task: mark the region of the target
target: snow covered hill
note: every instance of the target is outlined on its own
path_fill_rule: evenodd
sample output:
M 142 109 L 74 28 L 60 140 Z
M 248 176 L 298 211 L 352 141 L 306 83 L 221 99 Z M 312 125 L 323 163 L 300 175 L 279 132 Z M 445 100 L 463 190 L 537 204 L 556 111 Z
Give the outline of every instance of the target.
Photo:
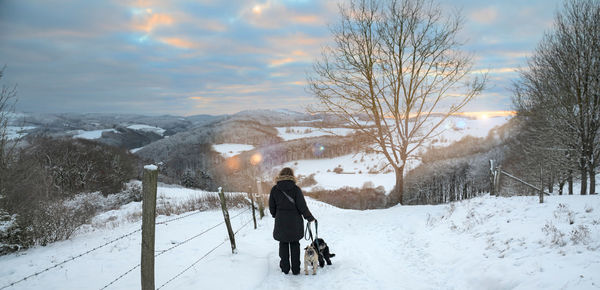
M 319 222 L 319 235 L 326 240 L 334 254 L 333 265 L 319 270 L 316 276 L 295 276 L 282 274 L 278 267 L 277 244 L 272 238 L 273 219 L 268 216 L 259 222 L 257 231 L 252 228 L 252 223 L 242 228 L 252 217 L 246 209 L 231 209 L 231 216 L 240 215 L 232 220 L 234 230 L 240 230 L 236 237 L 239 253 L 231 254 L 228 241 L 164 287 L 164 289 L 497 289 L 599 289 L 600 282 L 600 196 L 549 196 L 544 204 L 539 204 L 537 197 L 519 197 L 503 198 L 484 196 L 475 199 L 438 206 L 397 206 L 389 209 L 360 211 L 340 209 L 309 199 L 307 204 Z M 139 221 L 128 222 L 140 209 L 140 203 L 130 203 L 119 210 L 102 214 L 95 221 L 105 227 L 91 227 L 69 240 L 11 255 L 0 257 L 0 287 L 139 228 Z M 7 289 L 99 289 L 139 262 L 140 238 L 139 232 L 50 271 L 31 278 Z M 227 238 L 225 227 L 220 226 L 156 258 L 156 285 L 160 286 L 189 266 Z M 207 211 L 157 226 L 156 253 L 179 244 L 221 222 L 221 211 Z M 193 195 L 209 193 L 170 187 L 159 187 L 159 196 L 172 201 L 189 199 Z M 140 289 L 139 269 L 135 269 L 107 289 Z M 158 222 L 175 217 L 158 216 Z M 301 240 L 302 248 L 308 243 Z

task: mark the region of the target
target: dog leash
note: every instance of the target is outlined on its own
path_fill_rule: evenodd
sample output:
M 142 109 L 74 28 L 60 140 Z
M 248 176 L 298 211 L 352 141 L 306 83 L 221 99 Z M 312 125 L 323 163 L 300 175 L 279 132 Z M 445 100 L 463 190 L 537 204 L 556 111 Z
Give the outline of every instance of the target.
M 315 235 L 313 240 L 313 235 L 311 230 L 310 227 L 310 222 L 307 222 L 307 224 L 304 235 L 305 240 L 308 240 L 306 235 L 307 233 L 308 232 L 311 243 L 315 243 L 317 247 L 317 249 L 316 249 L 319 256 L 322 256 L 321 251 L 319 247 L 318 238 L 318 222 L 315 218 L 314 222 L 315 224 Z

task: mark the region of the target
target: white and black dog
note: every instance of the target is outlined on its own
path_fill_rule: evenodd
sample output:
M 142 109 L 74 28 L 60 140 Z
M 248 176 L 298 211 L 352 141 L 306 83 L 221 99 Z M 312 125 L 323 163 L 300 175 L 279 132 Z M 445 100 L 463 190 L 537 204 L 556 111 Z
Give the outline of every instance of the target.
M 329 248 L 327 244 L 323 239 L 319 238 L 317 238 L 312 244 L 313 247 L 319 251 L 318 259 L 320 267 L 324 267 L 326 261 L 327 265 L 332 265 L 330 258 L 331 258 L 335 256 L 335 254 L 331 253 Z

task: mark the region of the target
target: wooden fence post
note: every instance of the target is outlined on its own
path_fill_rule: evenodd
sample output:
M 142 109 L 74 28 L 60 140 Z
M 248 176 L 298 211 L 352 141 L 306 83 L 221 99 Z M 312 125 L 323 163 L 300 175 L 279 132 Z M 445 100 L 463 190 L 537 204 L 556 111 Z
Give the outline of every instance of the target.
M 257 180 L 257 194 L 258 192 L 257 200 L 258 204 L 259 214 L 260 219 L 262 219 L 265 215 L 264 210 L 265 210 L 264 206 L 264 202 L 262 188 L 262 182 L 261 180 Z
M 502 171 L 502 167 L 499 165 L 498 167 L 497 165 L 496 171 L 494 183 L 494 191 L 496 196 L 500 196 L 500 187 Z
M 142 290 L 154 290 L 155 288 L 154 266 L 155 244 L 155 224 L 156 204 L 157 188 L 158 168 L 154 165 L 148 165 L 144 167 L 143 178 L 143 186 L 142 233 L 141 256 L 141 282 Z
M 257 225 L 255 211 L 254 197 L 252 193 L 248 193 L 249 197 L 250 197 L 252 210 L 252 214 L 254 225 L 254 229 L 257 229 Z
M 490 195 L 493 196 L 495 195 L 495 180 L 496 172 L 494 166 L 494 160 L 489 160 L 490 168 Z
M 218 192 L 222 209 L 230 241 L 232 250 L 232 253 L 236 254 L 236 245 L 235 240 L 234 233 L 231 226 L 230 219 L 226 203 L 225 195 L 224 195 L 222 187 L 218 187 Z

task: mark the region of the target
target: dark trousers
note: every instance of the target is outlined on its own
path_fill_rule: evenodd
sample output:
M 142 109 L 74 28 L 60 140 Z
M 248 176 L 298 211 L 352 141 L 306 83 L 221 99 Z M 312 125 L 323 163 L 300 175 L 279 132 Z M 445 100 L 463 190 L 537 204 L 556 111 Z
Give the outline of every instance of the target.
M 290 269 L 290 257 L 291 259 L 291 269 L 294 274 L 298 274 L 300 271 L 300 244 L 298 240 L 294 242 L 280 242 L 279 247 L 280 267 L 283 272 L 287 274 Z

